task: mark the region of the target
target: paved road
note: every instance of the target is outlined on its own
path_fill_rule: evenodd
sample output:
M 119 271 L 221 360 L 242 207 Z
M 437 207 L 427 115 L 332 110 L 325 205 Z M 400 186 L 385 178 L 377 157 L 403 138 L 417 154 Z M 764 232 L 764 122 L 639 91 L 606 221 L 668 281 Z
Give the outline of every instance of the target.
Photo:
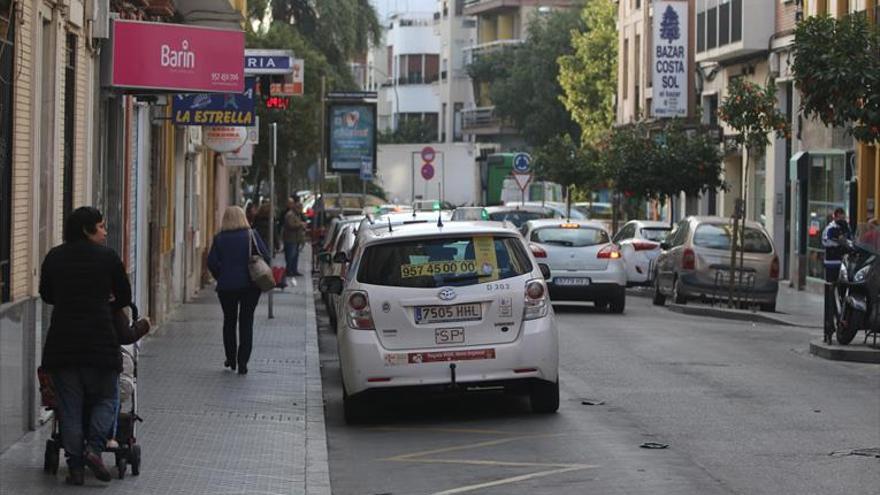
M 403 397 L 379 404 L 382 415 L 373 425 L 346 427 L 341 415 L 341 388 L 333 334 L 323 324 L 321 346 L 332 489 L 335 495 L 414 494 L 732 494 L 868 494 L 880 487 L 880 466 L 875 458 L 830 453 L 880 447 L 880 366 L 826 361 L 808 354 L 808 340 L 816 330 L 758 325 L 682 315 L 651 306 L 648 299 L 630 297 L 625 315 L 605 315 L 583 307 L 556 307 L 560 327 L 562 404 L 557 415 L 531 415 L 526 400 L 501 394 L 408 401 Z M 647 441 L 670 445 L 666 450 L 651 450 L 638 447 Z M 604 401 L 603 405 L 582 405 L 583 399 Z

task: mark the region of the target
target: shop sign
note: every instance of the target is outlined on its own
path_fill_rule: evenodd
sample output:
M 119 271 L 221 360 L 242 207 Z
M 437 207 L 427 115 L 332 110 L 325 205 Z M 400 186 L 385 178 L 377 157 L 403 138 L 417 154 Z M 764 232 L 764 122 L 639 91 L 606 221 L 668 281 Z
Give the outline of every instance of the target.
M 688 2 L 680 0 L 655 0 L 653 22 L 653 50 L 654 48 L 652 111 L 654 116 L 661 118 L 668 117 L 687 117 L 689 92 L 687 87 L 689 54 L 688 47 Z
M 179 125 L 204 126 L 252 126 L 255 121 L 254 98 L 254 78 L 248 77 L 246 81 L 246 90 L 241 94 L 230 93 L 177 94 L 173 100 L 173 123 Z
M 213 151 L 224 153 L 237 150 L 243 146 L 246 142 L 248 137 L 248 127 L 237 127 L 215 126 L 206 128 L 203 132 L 203 140 L 205 145 Z
M 375 164 L 376 148 L 376 107 L 375 103 L 359 102 L 332 102 L 328 104 L 327 121 L 328 131 L 329 171 L 334 173 L 338 172 L 359 173 L 363 162 L 368 161 Z
M 289 74 L 293 72 L 294 61 L 292 52 L 288 50 L 260 49 L 245 49 L 245 67 L 244 69 L 246 74 L 262 75 L 273 74 Z
M 109 85 L 115 88 L 176 92 L 240 93 L 245 90 L 244 66 L 244 33 L 240 31 L 164 23 L 114 20 L 112 26 L 109 56 Z
M 237 149 L 229 152 L 223 153 L 223 162 L 227 167 L 240 166 L 251 166 L 253 161 L 254 145 L 247 143 Z

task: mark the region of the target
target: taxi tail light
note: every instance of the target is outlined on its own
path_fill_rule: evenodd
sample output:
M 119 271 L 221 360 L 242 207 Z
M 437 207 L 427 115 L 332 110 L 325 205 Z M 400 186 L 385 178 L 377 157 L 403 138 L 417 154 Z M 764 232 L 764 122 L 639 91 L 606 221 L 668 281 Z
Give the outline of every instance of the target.
M 530 244 L 529 246 L 532 253 L 535 258 L 546 258 L 547 254 L 545 250 L 539 246 L 538 246 L 534 244 Z
M 682 258 L 682 269 L 687 270 L 694 270 L 696 263 L 696 258 L 695 253 L 691 248 L 687 248 L 683 251 Z
M 637 241 L 632 243 L 632 245 L 635 251 L 644 251 L 657 249 L 659 246 L 659 244 L 653 242 L 645 241 Z
M 533 279 L 526 283 L 525 287 L 524 310 L 524 320 L 531 320 L 541 318 L 548 314 L 550 303 L 546 286 L 543 280 Z
M 366 292 L 358 291 L 353 291 L 347 294 L 346 298 L 348 322 L 350 328 L 357 330 L 372 330 L 375 328 L 369 303 L 368 297 Z
M 778 280 L 780 272 L 780 265 L 778 257 L 774 256 L 770 266 L 770 278 L 773 280 Z
M 600 250 L 596 257 L 599 259 L 618 259 L 622 256 L 617 245 L 609 244 Z

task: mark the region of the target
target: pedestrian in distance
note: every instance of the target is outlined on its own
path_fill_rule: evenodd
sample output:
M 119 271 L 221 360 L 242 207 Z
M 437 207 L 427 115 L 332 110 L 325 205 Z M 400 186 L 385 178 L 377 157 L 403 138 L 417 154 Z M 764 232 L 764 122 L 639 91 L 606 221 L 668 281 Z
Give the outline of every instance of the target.
M 263 200 L 263 201 L 258 209 L 251 225 L 265 242 L 269 242 L 269 235 L 271 227 L 270 214 L 271 216 L 271 203 L 267 200 Z
M 253 227 L 255 221 L 258 208 L 256 204 L 252 201 L 249 201 L 245 207 L 246 217 L 248 221 L 249 225 Z
M 102 213 L 94 207 L 79 207 L 64 220 L 63 243 L 49 251 L 42 263 L 39 290 L 42 300 L 53 306 L 50 324 L 43 351 L 41 368 L 49 372 L 58 402 L 61 430 L 61 442 L 66 454 L 69 471 L 67 484 L 80 485 L 84 484 L 84 468 L 88 467 L 99 480 L 109 482 L 112 476 L 100 457 L 115 422 L 118 375 L 122 370 L 122 359 L 113 316 L 114 312 L 126 307 L 132 303 L 131 286 L 122 260 L 114 250 L 105 246 L 107 231 Z
M 286 268 L 287 277 L 302 276 L 298 269 L 298 262 L 301 246 L 305 240 L 305 225 L 302 214 L 302 205 L 295 196 L 291 196 L 288 200 L 288 208 L 284 215 L 282 234 L 284 245 Z
M 251 279 L 249 268 L 251 254 L 258 253 L 268 264 L 270 260 L 269 250 L 258 232 L 250 228 L 244 210 L 237 206 L 229 206 L 224 212 L 221 230 L 214 238 L 208 257 L 208 268 L 217 282 L 216 289 L 224 315 L 223 338 L 225 353 L 225 367 L 236 370 L 242 375 L 247 374 L 249 361 L 252 349 L 254 313 L 258 304 L 261 292 Z
M 834 292 L 834 285 L 838 279 L 843 256 L 847 248 L 846 241 L 853 238 L 847 221 L 845 212 L 843 208 L 836 208 L 832 218 L 828 223 L 822 233 L 822 244 L 825 249 L 824 258 L 825 281 L 824 302 L 824 338 L 827 343 L 831 343 L 831 334 L 833 333 L 835 313 Z

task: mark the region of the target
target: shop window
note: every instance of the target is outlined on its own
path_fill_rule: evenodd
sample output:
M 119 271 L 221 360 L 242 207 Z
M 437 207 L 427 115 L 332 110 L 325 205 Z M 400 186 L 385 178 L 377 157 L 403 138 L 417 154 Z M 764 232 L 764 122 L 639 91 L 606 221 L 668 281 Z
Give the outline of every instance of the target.
M 11 273 L 10 260 L 11 256 L 12 170 L 12 116 L 14 65 L 13 61 L 14 53 L 15 27 L 12 18 L 12 2 L 6 4 L 9 8 L 0 11 L 0 303 L 9 301 L 11 297 Z
M 835 209 L 845 207 L 845 154 L 811 154 L 808 181 L 808 235 L 808 276 L 819 279 L 824 279 L 824 249 L 821 243 L 821 236 L 824 229 L 831 218 Z

